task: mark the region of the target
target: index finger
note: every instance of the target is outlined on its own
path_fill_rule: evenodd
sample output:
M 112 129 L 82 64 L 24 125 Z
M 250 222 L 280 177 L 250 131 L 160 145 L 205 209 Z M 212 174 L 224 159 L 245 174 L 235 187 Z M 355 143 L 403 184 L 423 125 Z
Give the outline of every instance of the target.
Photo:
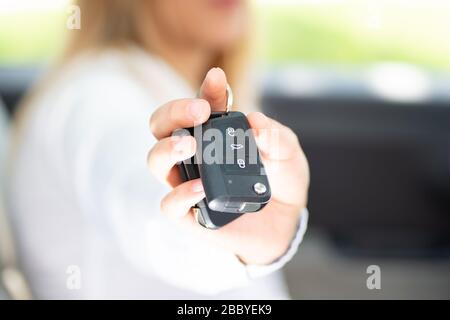
M 160 139 L 171 135 L 174 130 L 181 128 L 190 128 L 205 122 L 209 117 L 211 110 L 209 103 L 203 99 L 181 99 L 168 102 L 157 109 L 152 115 L 150 119 L 150 127 L 153 134 L 157 139 Z

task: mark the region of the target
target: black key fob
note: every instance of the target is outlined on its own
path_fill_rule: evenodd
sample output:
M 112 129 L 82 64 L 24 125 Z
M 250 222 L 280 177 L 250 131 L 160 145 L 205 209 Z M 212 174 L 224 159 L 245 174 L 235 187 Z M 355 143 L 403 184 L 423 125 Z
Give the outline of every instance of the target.
M 257 148 L 255 140 L 246 117 L 242 112 L 213 112 L 207 122 L 193 128 L 181 130 L 177 133 L 194 135 L 197 143 L 197 153 L 190 159 L 186 160 L 179 164 L 181 175 L 184 181 L 201 178 L 204 188 L 206 197 L 194 207 L 198 223 L 207 228 L 214 229 L 222 227 L 246 213 L 257 212 L 267 204 L 271 196 L 270 186 Z

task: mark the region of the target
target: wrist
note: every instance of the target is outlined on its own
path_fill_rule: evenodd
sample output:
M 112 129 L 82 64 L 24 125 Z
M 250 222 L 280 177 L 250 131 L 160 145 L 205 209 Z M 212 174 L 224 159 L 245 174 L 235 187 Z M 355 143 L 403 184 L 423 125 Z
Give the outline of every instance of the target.
M 261 265 L 249 264 L 245 265 L 248 277 L 252 279 L 267 275 L 275 271 L 280 269 L 288 262 L 289 262 L 296 253 L 300 244 L 303 240 L 303 238 L 307 228 L 309 212 L 305 207 L 301 213 L 300 217 L 298 221 L 297 229 L 295 235 L 290 244 L 286 252 L 276 260 L 269 264 Z
M 247 247 L 242 251 L 234 254 L 244 265 L 269 265 L 284 255 L 288 250 L 298 230 L 299 216 L 299 209 L 295 215 L 289 212 L 284 212 L 277 217 L 278 221 L 272 225 L 269 233 L 254 240 L 256 244 L 255 246 Z

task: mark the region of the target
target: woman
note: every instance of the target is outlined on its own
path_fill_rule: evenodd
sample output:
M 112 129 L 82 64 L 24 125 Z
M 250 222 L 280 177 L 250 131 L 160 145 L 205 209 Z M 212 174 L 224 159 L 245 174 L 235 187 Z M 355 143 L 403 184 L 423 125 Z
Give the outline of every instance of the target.
M 17 140 L 11 180 L 10 197 L 11 209 L 24 268 L 37 298 L 286 298 L 287 294 L 280 274 L 275 271 L 282 267 L 294 254 L 306 228 L 307 215 L 305 210 L 309 177 L 306 159 L 292 131 L 260 113 L 247 115 L 255 134 L 272 188 L 272 200 L 259 214 L 247 214 L 219 230 L 206 230 L 196 223 L 190 208 L 205 196 L 200 179 L 182 183 L 174 164 L 193 155 L 196 143 L 190 138 L 170 138 L 173 129 L 205 122 L 211 111 L 225 109 L 227 81 L 233 87 L 238 98 L 246 96 L 242 84 L 244 64 L 239 63 L 248 33 L 248 5 L 243 1 L 216 0 L 116 1 L 104 0 L 86 1 L 79 2 L 82 17 L 81 30 L 73 32 L 67 55 L 55 73 L 28 102 L 19 120 Z M 279 132 L 279 145 L 276 152 L 266 129 Z M 193 99 L 198 89 L 200 98 Z M 153 138 L 148 130 L 148 117 Z M 144 162 L 148 152 L 148 167 Z

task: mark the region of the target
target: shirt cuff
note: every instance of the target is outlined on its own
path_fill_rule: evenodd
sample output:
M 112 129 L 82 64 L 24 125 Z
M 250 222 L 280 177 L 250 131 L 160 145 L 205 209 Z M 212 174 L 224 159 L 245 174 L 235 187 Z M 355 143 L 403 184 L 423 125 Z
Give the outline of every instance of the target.
M 246 271 L 249 278 L 252 279 L 260 277 L 265 276 L 275 271 L 280 269 L 288 262 L 289 262 L 296 253 L 299 245 L 302 241 L 307 228 L 309 211 L 305 208 L 301 212 L 297 231 L 295 236 L 286 252 L 280 257 L 272 263 L 267 265 L 246 265 Z

